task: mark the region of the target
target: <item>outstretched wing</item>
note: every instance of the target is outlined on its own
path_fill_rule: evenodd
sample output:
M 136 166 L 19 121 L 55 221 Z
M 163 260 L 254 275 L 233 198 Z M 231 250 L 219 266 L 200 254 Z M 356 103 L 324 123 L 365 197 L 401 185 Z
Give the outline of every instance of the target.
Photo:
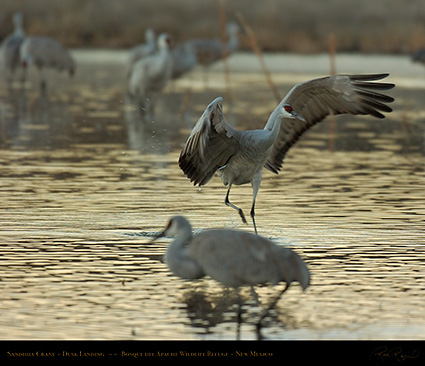
M 284 157 L 288 150 L 293 146 L 303 133 L 329 115 L 345 114 L 362 115 L 371 115 L 377 118 L 386 117 L 380 112 L 391 112 L 392 110 L 386 103 L 390 103 L 395 100 L 391 97 L 377 91 L 392 89 L 395 85 L 390 83 L 372 82 L 386 77 L 390 74 L 373 74 L 369 75 L 337 75 L 316 79 L 295 85 L 271 114 L 265 128 L 271 130 L 278 119 L 279 111 L 285 104 L 291 105 L 296 112 L 306 120 L 284 118 L 281 123 L 280 131 L 270 156 L 264 167 L 276 174 L 281 169 Z
M 205 185 L 212 177 L 219 167 L 224 166 L 236 151 L 238 143 L 237 138 L 238 131 L 229 125 L 224 118 L 222 107 L 222 98 L 218 97 L 212 102 L 208 106 L 194 127 L 179 157 L 179 166 L 188 178 L 196 185 Z

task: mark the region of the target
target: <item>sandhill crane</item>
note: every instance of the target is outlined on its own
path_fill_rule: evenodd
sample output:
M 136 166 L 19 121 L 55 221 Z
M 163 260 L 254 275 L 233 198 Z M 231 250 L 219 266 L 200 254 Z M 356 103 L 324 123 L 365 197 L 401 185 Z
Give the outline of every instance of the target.
M 180 78 L 181 76 L 190 71 L 196 66 L 197 62 L 195 51 L 190 43 L 185 43 L 172 50 L 173 66 L 171 78 L 174 79 Z
M 371 115 L 378 118 L 385 118 L 379 111 L 388 112 L 393 111 L 387 104 L 395 99 L 376 91 L 392 89 L 394 84 L 378 82 L 370 82 L 385 78 L 389 74 L 375 74 L 371 75 L 337 75 L 320 78 L 297 84 L 288 93 L 271 114 L 264 128 L 256 130 L 238 131 L 227 123 L 223 114 L 221 97 L 215 99 L 206 109 L 194 127 L 179 157 L 179 166 L 191 181 L 200 186 L 207 184 L 216 172 L 228 188 L 224 204 L 237 210 L 242 219 L 246 223 L 243 211 L 229 201 L 229 194 L 233 184 L 239 185 L 252 183 L 253 193 L 251 216 L 256 233 L 257 231 L 255 220 L 255 201 L 261 183 L 263 167 L 277 174 L 281 168 L 285 154 L 293 146 L 303 133 L 330 114 Z
M 206 73 L 208 67 L 212 64 L 229 55 L 237 50 L 239 46 L 239 41 L 238 36 L 240 29 L 239 25 L 234 22 L 229 22 L 226 26 L 227 41 L 224 46 L 221 39 L 195 39 L 187 42 L 193 49 L 196 55 L 197 62 L 204 67 Z
M 163 89 L 171 78 L 172 68 L 172 59 L 169 47 L 170 42 L 170 38 L 168 34 L 164 33 L 158 37 L 158 52 L 139 60 L 133 66 L 129 81 L 129 93 L 138 104 L 142 115 L 145 115 L 147 111 L 153 116 L 155 98 Z
M 157 43 L 154 29 L 149 28 L 145 30 L 145 43 L 139 45 L 132 48 L 130 52 L 129 63 L 129 76 L 133 67 L 134 63 L 143 58 L 147 56 L 151 55 L 157 51 Z
M 20 47 L 25 38 L 25 32 L 23 28 L 23 17 L 21 13 L 15 13 L 13 17 L 14 28 L 14 32 L 5 38 L 2 44 L 2 52 L 3 60 L 2 60 L 4 75 L 10 89 L 12 84 L 15 73 L 17 69 L 21 68 L 20 55 Z M 24 69 L 22 69 L 22 83 L 25 79 Z
M 418 62 L 424 64 L 425 64 L 425 49 L 423 49 L 415 52 L 412 56 L 412 61 L 414 62 Z
M 44 73 L 44 69 L 51 68 L 61 71 L 67 71 L 71 77 L 74 75 L 75 69 L 75 62 L 70 53 L 58 42 L 54 39 L 48 37 L 38 36 L 30 36 L 25 39 L 20 48 L 20 55 L 23 66 L 33 65 L 37 67 L 40 75 L 40 88 L 44 91 L 46 87 L 46 82 Z
M 270 240 L 247 232 L 227 229 L 217 229 L 201 231 L 193 237 L 191 224 L 184 216 L 174 216 L 169 222 L 165 230 L 156 236 L 155 240 L 163 236 L 171 236 L 175 238 L 168 247 L 165 256 L 165 262 L 173 274 L 182 278 L 193 280 L 208 276 L 228 287 L 237 289 L 242 286 L 250 286 L 253 297 L 258 303 L 258 296 L 255 291 L 254 286 L 266 284 L 276 285 L 282 282 L 287 283 L 285 287 L 269 306 L 257 325 L 258 331 L 261 326 L 261 322 L 269 310 L 273 308 L 284 292 L 288 289 L 292 282 L 298 282 L 304 291 L 310 284 L 310 274 L 304 261 L 292 250 L 276 244 Z M 240 322 L 240 312 L 238 319 Z
M 228 55 L 236 51 L 239 45 L 238 35 L 240 28 L 235 22 L 231 22 L 227 24 L 226 28 L 228 39 L 226 45 L 226 50 L 223 49 L 223 42 L 219 39 L 196 39 L 187 42 L 194 48 L 197 58 L 199 64 L 207 66 L 223 58 L 227 52 Z

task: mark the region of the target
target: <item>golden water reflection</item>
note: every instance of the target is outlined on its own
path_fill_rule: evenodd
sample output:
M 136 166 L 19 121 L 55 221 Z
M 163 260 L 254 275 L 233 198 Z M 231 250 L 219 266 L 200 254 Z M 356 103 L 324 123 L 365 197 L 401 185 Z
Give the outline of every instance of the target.
M 192 96 L 191 108 L 183 118 L 175 112 L 184 98 L 185 86 L 169 91 L 162 102 L 164 113 L 149 125 L 139 125 L 136 112 L 126 100 L 116 79 L 108 83 L 103 79 L 78 80 L 63 90 L 52 92 L 43 100 L 31 88 L 14 96 L 3 94 L 2 132 L 0 161 L 1 223 L 0 268 L 1 309 L 0 328 L 3 339 L 235 339 L 235 296 L 209 278 L 192 282 L 173 277 L 161 260 L 168 243 L 167 239 L 151 243 L 152 235 L 161 230 L 170 216 L 180 214 L 187 216 L 196 229 L 224 226 L 252 231 L 252 224 L 243 225 L 237 213 L 223 204 L 225 189 L 217 177 L 201 189 L 192 186 L 177 167 L 179 150 L 196 118 L 217 91 L 204 91 Z M 311 130 L 287 156 L 282 174 L 278 176 L 265 172 L 256 210 L 259 233 L 294 248 L 307 262 L 312 274 L 312 285 L 305 293 L 295 284 L 279 302 L 278 308 L 266 322 L 265 337 L 272 339 L 421 339 L 425 337 L 424 304 L 424 224 L 425 210 L 424 181 L 424 129 L 418 121 L 410 119 L 404 125 L 393 116 L 384 121 L 347 117 L 340 118 L 332 151 L 328 149 L 328 123 Z M 247 76 L 235 80 L 234 91 L 246 104 L 234 110 L 239 126 L 262 127 L 262 111 L 258 110 L 241 119 L 255 93 L 246 91 Z M 246 290 L 242 339 L 255 339 L 255 319 L 261 310 L 256 307 Z M 248 211 L 251 203 L 251 187 L 246 186 L 232 189 L 233 202 Z M 266 301 L 277 291 L 264 286 L 258 290 L 262 300 Z M 407 90 L 398 90 L 401 99 L 412 97 Z M 96 88 L 102 82 L 101 94 Z M 269 99 L 270 111 L 274 103 Z

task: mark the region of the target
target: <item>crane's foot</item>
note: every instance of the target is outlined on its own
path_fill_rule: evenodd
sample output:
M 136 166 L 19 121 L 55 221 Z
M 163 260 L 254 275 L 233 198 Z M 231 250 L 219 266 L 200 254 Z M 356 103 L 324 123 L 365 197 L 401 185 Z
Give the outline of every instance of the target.
M 255 202 L 254 202 L 251 209 L 250 215 L 252 219 L 253 224 L 256 236 L 257 235 L 258 235 L 256 224 L 255 217 Z
M 242 209 L 236 206 L 230 202 L 228 196 L 229 194 L 227 194 L 225 200 L 225 204 L 230 207 L 231 207 L 236 210 L 237 210 L 243 222 L 243 223 L 247 224 L 247 221 L 244 214 Z M 229 193 L 229 191 L 227 192 Z
M 278 301 L 282 296 L 288 289 L 290 285 L 291 284 L 286 283 L 285 287 L 283 289 L 278 295 L 269 305 L 267 309 L 265 309 L 256 326 L 257 339 L 260 340 L 264 339 L 261 333 L 262 325 L 262 323 L 267 316 L 270 312 L 276 305 Z
M 262 325 L 262 321 L 259 321 L 256 326 L 257 341 L 258 340 L 260 341 L 264 339 L 262 334 L 261 331 Z
M 243 223 L 247 224 L 247 221 L 243 212 L 242 209 L 238 209 L 239 214 L 243 222 Z

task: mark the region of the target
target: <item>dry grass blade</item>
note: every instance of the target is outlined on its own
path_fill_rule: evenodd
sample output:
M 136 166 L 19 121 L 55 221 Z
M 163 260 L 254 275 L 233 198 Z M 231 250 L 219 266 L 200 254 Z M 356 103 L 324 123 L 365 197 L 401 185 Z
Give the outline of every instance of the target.
M 272 79 L 269 71 L 265 63 L 263 58 L 261 49 L 258 44 L 257 40 L 254 33 L 252 29 L 247 22 L 245 18 L 241 12 L 237 12 L 236 15 L 238 19 L 242 25 L 249 39 L 250 45 L 253 50 L 256 54 L 258 58 L 263 71 L 266 77 L 266 79 L 277 101 L 280 102 L 281 98 L 277 89 Z

